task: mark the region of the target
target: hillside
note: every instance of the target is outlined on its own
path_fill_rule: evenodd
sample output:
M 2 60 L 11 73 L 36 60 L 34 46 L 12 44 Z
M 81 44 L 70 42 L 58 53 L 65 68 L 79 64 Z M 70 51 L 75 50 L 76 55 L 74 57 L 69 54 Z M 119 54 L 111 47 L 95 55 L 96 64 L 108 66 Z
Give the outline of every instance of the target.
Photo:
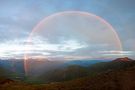
M 74 80 L 67 82 L 49 85 L 45 86 L 49 89 L 47 90 L 60 90 L 57 88 L 64 88 L 64 90 L 135 90 L 135 66 L 121 70 L 109 72 L 103 73 L 93 77 L 87 77 L 75 80 Z
M 39 60 L 33 59 L 29 59 L 31 60 L 27 61 L 27 65 L 29 65 L 28 70 L 27 76 L 25 76 L 24 67 L 24 61 L 21 59 L 11 59 L 7 60 L 0 60 L 0 64 L 1 70 L 0 68 L 1 77 L 2 75 L 4 76 L 14 80 L 23 81 L 29 83 L 44 83 L 58 81 L 62 81 L 69 80 L 77 78 L 84 76 L 86 76 L 86 67 L 99 62 L 103 62 L 106 61 L 107 63 L 107 60 L 76 60 L 70 61 L 56 60 L 56 61 L 44 59 Z M 59 75 L 63 75 L 63 78 L 59 77 Z M 72 71 L 75 73 L 70 73 L 70 70 Z M 75 67 L 77 68 L 73 68 L 73 71 L 72 68 L 73 67 Z
M 0 67 L 0 77 L 6 76 L 7 74 L 6 68 L 5 70 L 3 67 Z
M 122 61 L 121 58 L 118 58 L 118 59 L 108 62 L 101 62 L 91 65 L 87 66 L 87 67 L 76 65 L 71 65 L 67 67 L 63 68 L 55 69 L 56 70 L 51 70 L 42 74 L 41 76 L 34 78 L 32 79 L 36 79 L 43 83 L 48 83 L 55 82 L 66 81 L 75 79 L 84 77 L 89 76 L 91 76 L 92 77 L 101 73 L 113 71 L 122 69 L 130 67 L 135 66 L 135 61 L 128 58 L 122 58 Z M 128 59 L 128 61 L 123 61 L 123 59 Z
M 79 79 L 66 82 L 60 83 L 55 83 L 38 85 L 34 85 L 18 84 L 11 84 L 1 85 L 1 90 L 6 90 L 4 89 L 9 90 L 45 90 L 43 89 L 48 90 L 135 90 L 135 77 L 134 79 L 135 73 L 135 67 L 129 67 L 131 68 L 127 68 L 123 70 L 114 71 L 100 74 L 94 77 L 87 77 Z
M 117 59 L 115 60 L 110 62 L 100 63 L 96 64 L 92 66 L 88 67 L 87 70 L 90 70 L 90 67 L 92 71 L 92 68 L 94 73 L 94 69 L 97 74 L 91 76 L 90 74 L 86 76 L 85 77 L 81 77 L 77 79 L 73 79 L 69 81 L 57 82 L 52 82 L 48 84 L 26 84 L 21 82 L 17 83 L 16 81 L 11 81 L 11 83 L 1 84 L 0 86 L 0 90 L 135 90 L 135 61 L 133 60 L 124 61 L 119 59 Z M 78 67 L 71 66 L 71 67 L 67 69 L 70 74 L 72 72 L 69 72 L 73 70 L 73 71 L 78 69 Z M 79 67 L 79 69 L 82 68 L 84 67 Z M 123 59 L 125 59 L 124 57 Z M 88 72 L 90 73 L 90 71 Z

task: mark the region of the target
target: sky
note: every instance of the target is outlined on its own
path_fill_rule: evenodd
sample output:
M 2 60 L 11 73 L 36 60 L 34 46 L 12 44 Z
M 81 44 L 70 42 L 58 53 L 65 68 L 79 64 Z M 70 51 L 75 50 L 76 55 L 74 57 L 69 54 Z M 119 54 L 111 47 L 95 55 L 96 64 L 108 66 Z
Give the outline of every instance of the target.
M 0 58 L 23 58 L 26 53 L 30 56 L 39 58 L 44 57 L 62 59 L 84 59 L 107 58 L 112 58 L 126 56 L 133 58 L 135 58 L 135 10 L 134 12 L 135 4 L 134 6 L 135 0 L 0 0 Z M 115 38 L 112 36 L 107 36 L 112 35 L 110 31 L 106 31 L 105 33 L 98 33 L 104 25 L 103 24 L 99 24 L 97 19 L 91 19 L 90 18 L 88 22 L 92 25 L 93 23 L 98 25 L 98 28 L 94 27 L 87 27 L 90 26 L 86 24 L 86 28 L 89 30 L 88 33 L 87 38 L 84 38 L 85 32 L 81 31 L 82 30 L 77 29 L 78 31 L 68 28 L 71 27 L 70 23 L 66 24 L 61 27 L 61 23 L 64 23 L 63 18 L 69 18 L 70 16 L 61 17 L 57 17 L 50 21 L 52 23 L 47 27 L 44 26 L 45 32 L 42 30 L 34 33 L 39 35 L 37 36 L 39 37 L 33 36 L 34 43 L 30 44 L 27 43 L 28 38 L 34 27 L 42 20 L 48 16 L 61 12 L 65 12 L 66 11 L 78 11 L 90 13 L 96 15 L 100 17 L 109 23 L 114 28 L 118 35 L 122 45 L 122 51 L 116 46 L 107 48 L 108 43 L 111 45 L 116 42 L 113 40 L 111 38 Z M 82 27 L 80 22 L 86 22 L 85 17 L 78 17 L 82 19 L 77 19 L 73 18 L 67 22 L 75 22 L 74 26 L 78 27 Z M 105 38 L 96 40 L 96 38 L 100 36 L 106 36 Z M 92 38 L 92 34 L 96 37 L 92 40 L 87 41 L 88 38 Z M 53 22 L 58 20 L 61 21 L 56 24 L 52 24 Z M 77 37 L 70 37 L 68 40 L 68 35 L 70 34 Z M 59 28 L 54 28 L 60 25 L 60 31 Z M 63 36 L 57 36 L 61 34 Z M 25 51 L 27 47 L 27 52 Z M 49 37 L 46 33 L 48 33 Z M 112 43 L 108 42 L 112 41 Z M 96 22 L 91 21 L 93 20 Z M 78 33 L 80 34 L 75 34 Z

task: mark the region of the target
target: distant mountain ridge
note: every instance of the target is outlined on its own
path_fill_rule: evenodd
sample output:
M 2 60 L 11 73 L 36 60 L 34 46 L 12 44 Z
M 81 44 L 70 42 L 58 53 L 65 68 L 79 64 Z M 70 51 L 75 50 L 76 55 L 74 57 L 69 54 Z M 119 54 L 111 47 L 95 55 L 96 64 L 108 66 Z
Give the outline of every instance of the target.
M 123 62 L 130 61 L 134 61 L 134 60 L 127 57 L 123 57 L 125 58 L 118 58 L 112 61 L 119 61 Z
M 69 65 L 78 65 L 87 67 L 87 66 L 101 62 L 109 62 L 111 60 L 71 60 L 73 61 L 68 61 L 63 64 L 68 66 Z

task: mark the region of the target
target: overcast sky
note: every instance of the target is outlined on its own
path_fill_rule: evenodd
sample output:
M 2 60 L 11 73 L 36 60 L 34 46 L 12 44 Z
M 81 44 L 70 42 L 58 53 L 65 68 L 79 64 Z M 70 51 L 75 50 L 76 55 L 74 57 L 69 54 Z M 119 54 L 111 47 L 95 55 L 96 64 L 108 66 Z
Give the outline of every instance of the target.
M 103 46 L 104 49 L 104 42 L 103 44 L 98 46 L 97 44 L 88 42 L 81 42 L 80 44 L 80 37 L 77 39 L 72 38 L 61 43 L 55 38 L 54 41 L 58 41 L 57 43 L 51 43 L 51 42 L 50 38 L 54 38 L 45 36 L 44 38 L 50 40 L 48 43 L 47 41 L 43 42 L 40 38 L 40 42 L 37 43 L 41 45 L 41 47 L 35 52 L 34 53 L 35 47 L 31 46 L 32 50 L 27 53 L 37 56 L 40 55 L 52 57 L 53 56 L 59 57 L 60 56 L 64 56 L 72 59 L 73 57 L 77 59 L 80 58 L 90 58 L 109 57 L 121 57 L 121 55 L 129 56 L 130 57 L 135 58 L 135 9 L 135 1 L 133 0 L 0 0 L 0 57 L 2 58 L 6 58 L 23 57 L 24 54 L 26 41 L 33 29 L 40 21 L 48 16 L 59 12 L 68 11 L 80 11 L 84 12 L 91 13 L 100 17 L 105 20 L 112 25 L 112 26 L 118 34 L 120 40 L 123 48 L 123 51 L 114 49 L 115 50 L 106 49 L 102 51 L 102 55 L 103 54 L 107 56 L 101 56 L 93 55 L 99 53 L 103 49 L 97 49 Z M 64 29 L 63 32 L 66 32 L 67 29 Z M 89 45 L 93 45 L 90 49 Z M 72 30 L 71 31 L 67 33 L 72 33 Z M 104 35 L 108 34 L 109 33 L 104 33 Z M 92 33 L 92 29 L 91 31 L 88 33 Z M 67 34 L 63 34 L 64 37 L 65 36 Z M 96 53 L 90 53 L 91 51 Z M 80 24 L 79 22 L 75 25 Z M 42 45 L 44 45 L 45 43 L 46 47 Z M 76 52 L 80 52 L 78 53 L 76 55 Z M 57 33 L 61 32 L 63 31 L 60 31 Z M 52 34 L 53 36 L 53 33 L 49 33 Z M 68 45 L 69 47 L 65 46 Z

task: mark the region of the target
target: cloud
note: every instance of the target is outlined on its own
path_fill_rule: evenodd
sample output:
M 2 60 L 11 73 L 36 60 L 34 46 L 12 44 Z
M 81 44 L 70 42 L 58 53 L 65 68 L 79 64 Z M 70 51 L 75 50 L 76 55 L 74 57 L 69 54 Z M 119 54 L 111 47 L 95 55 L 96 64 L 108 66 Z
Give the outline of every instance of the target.
M 87 47 L 85 46 L 87 45 L 82 45 L 76 41 L 73 40 L 65 41 L 62 43 L 57 44 L 53 44 L 43 41 L 45 42 L 41 41 L 34 43 L 29 43 L 27 44 L 25 40 L 21 39 L 23 40 L 19 39 L 19 40 L 9 41 L 5 42 L 0 44 L 0 53 L 1 57 L 6 57 L 4 58 L 8 57 L 6 58 L 16 57 L 17 59 L 18 55 L 20 57 L 21 55 L 22 59 L 25 54 L 26 54 L 30 57 L 36 56 L 40 55 L 39 56 L 43 55 L 41 56 L 57 56 L 57 53 L 61 53 L 62 55 L 62 53 L 66 55 L 66 51 L 68 53 L 76 51 L 78 49 Z
M 32 56 L 37 55 L 43 54 L 47 56 L 51 55 L 58 56 L 64 56 L 66 55 L 70 57 L 71 54 L 77 58 L 93 57 L 97 57 L 98 54 L 102 54 L 98 56 L 100 56 L 104 55 L 105 56 L 120 56 L 125 55 L 129 56 L 134 55 L 135 47 L 135 34 L 134 36 L 135 30 L 135 25 L 134 20 L 135 14 L 134 10 L 135 6 L 134 4 L 135 0 L 102 0 L 102 3 L 97 0 L 66 0 L 62 3 L 61 0 L 47 0 L 41 1 L 29 0 L 20 0 L 18 3 L 18 0 L 8 1 L 10 0 L 0 0 L 0 55 L 6 57 L 12 57 L 23 56 L 24 52 L 26 48 L 29 48 L 27 52 Z M 100 43 L 96 42 L 103 37 L 99 36 L 102 35 L 108 38 L 103 39 L 102 41 L 111 41 L 108 37 L 110 37 L 110 35 L 109 34 L 105 34 L 105 36 L 103 32 L 95 32 L 95 34 L 91 33 L 97 31 L 93 28 L 92 32 L 90 33 L 84 31 L 87 28 L 77 29 L 79 31 L 83 31 L 81 35 L 76 35 L 75 36 L 76 32 L 72 31 L 69 36 L 68 32 L 70 28 L 64 28 L 64 27 L 63 23 L 58 30 L 61 29 L 60 33 L 56 31 L 47 36 L 47 34 L 43 35 L 43 39 L 45 37 L 51 39 L 46 42 L 43 43 L 37 40 L 33 42 L 26 43 L 27 38 L 36 24 L 41 20 L 47 16 L 59 12 L 68 10 L 73 10 L 84 11 L 95 14 L 102 17 L 103 18 L 107 21 L 115 28 L 118 33 L 120 38 L 123 45 L 123 50 L 125 51 L 116 51 L 114 50 L 119 49 L 112 45 L 114 42 L 109 44 L 104 42 Z M 90 28 L 91 27 L 96 27 L 90 23 L 89 24 Z M 93 40 L 94 36 L 97 36 L 96 40 Z M 58 37 L 54 35 L 57 33 Z M 49 28 L 48 32 L 51 31 Z M 87 42 L 89 39 L 90 43 Z M 59 36 L 63 36 L 61 37 L 59 39 Z M 35 45 L 33 44 L 37 42 Z M 102 52 L 97 52 L 100 51 Z
M 124 56 L 122 57 L 127 56 L 134 56 L 135 55 L 135 51 L 100 51 L 98 52 L 104 56 Z

